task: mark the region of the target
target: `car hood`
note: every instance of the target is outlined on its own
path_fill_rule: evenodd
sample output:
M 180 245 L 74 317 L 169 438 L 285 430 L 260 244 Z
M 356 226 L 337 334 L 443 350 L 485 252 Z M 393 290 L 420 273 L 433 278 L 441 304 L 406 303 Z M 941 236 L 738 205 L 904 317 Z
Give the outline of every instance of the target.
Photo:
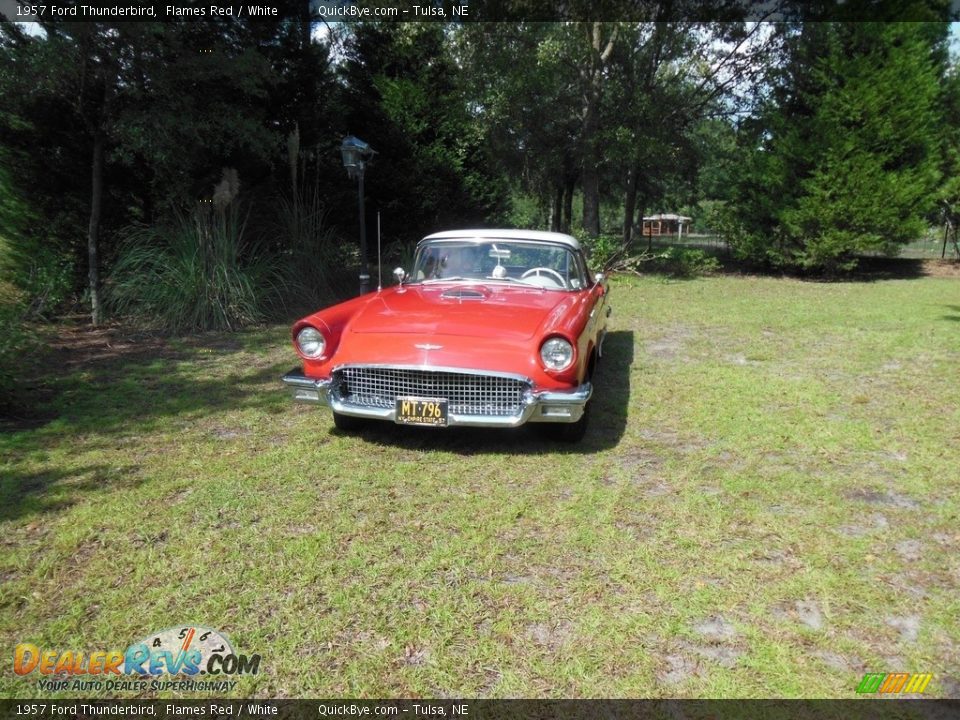
M 460 283 L 444 283 L 435 285 L 416 285 L 381 293 L 364 306 L 350 321 L 349 332 L 360 334 L 415 334 L 421 336 L 438 335 L 516 340 L 529 340 L 552 317 L 560 316 L 577 301 L 571 293 L 518 287 Z

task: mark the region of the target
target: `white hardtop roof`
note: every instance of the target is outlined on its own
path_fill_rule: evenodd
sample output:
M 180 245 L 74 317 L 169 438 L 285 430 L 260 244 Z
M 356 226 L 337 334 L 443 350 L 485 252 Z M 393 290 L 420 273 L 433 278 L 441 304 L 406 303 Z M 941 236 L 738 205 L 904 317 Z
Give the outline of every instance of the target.
M 490 239 L 513 240 L 527 240 L 557 243 L 565 245 L 575 250 L 580 248 L 577 239 L 569 235 L 561 233 L 531 230 L 513 229 L 468 229 L 464 230 L 444 231 L 426 236 L 421 242 L 435 240 L 486 240 Z

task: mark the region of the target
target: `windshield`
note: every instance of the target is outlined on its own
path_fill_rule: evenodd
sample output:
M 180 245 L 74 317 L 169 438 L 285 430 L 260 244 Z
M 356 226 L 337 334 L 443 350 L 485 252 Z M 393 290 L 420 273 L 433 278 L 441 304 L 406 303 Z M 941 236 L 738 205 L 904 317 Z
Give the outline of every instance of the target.
M 410 281 L 426 283 L 459 280 L 517 283 L 548 289 L 578 290 L 587 286 L 587 276 L 579 254 L 562 245 L 550 243 L 512 240 L 484 239 L 486 240 L 438 241 L 423 244 L 418 249 Z

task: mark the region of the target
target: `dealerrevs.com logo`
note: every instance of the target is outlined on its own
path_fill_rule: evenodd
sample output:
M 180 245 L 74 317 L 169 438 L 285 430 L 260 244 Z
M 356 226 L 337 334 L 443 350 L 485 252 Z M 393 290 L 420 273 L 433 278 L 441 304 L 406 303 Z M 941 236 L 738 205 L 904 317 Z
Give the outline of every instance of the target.
M 125 650 L 75 650 L 43 649 L 31 643 L 17 644 L 14 654 L 14 672 L 21 677 L 39 673 L 38 685 L 43 691 L 81 690 L 132 691 L 159 690 L 212 690 L 221 691 L 232 690 L 238 682 L 230 676 L 258 674 L 261 658 L 259 654 L 246 655 L 237 653 L 225 635 L 215 630 L 201 626 L 187 625 L 160 631 L 132 644 Z

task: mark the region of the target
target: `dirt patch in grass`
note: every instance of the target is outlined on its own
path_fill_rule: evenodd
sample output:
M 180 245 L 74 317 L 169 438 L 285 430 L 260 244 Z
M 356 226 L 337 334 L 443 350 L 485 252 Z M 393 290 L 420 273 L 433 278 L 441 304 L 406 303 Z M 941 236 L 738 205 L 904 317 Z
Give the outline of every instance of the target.
M 662 668 L 657 674 L 657 678 L 660 683 L 668 685 L 674 685 L 682 683 L 692 677 L 702 675 L 702 673 L 697 663 L 684 655 L 676 653 L 663 656 L 660 666 Z
M 659 670 L 656 676 L 659 682 L 665 685 L 677 685 L 693 678 L 701 678 L 707 676 L 709 666 L 717 666 L 728 669 L 736 667 L 746 651 L 735 642 L 739 634 L 723 616 L 712 616 L 694 625 L 694 631 L 703 638 L 705 642 L 683 641 L 673 644 L 670 650 L 660 655 Z
M 770 608 L 769 615 L 779 623 L 792 622 L 815 631 L 824 630 L 825 622 L 820 603 L 814 600 L 806 599 L 788 603 L 779 603 Z
M 845 495 L 847 499 L 872 505 L 884 505 L 904 509 L 915 509 L 921 506 L 920 502 L 900 493 L 892 492 L 885 492 L 869 489 L 858 489 L 847 492 Z
M 810 600 L 804 600 L 795 602 L 795 610 L 798 620 L 809 629 L 818 631 L 824 629 L 824 619 L 819 605 L 816 601 Z
M 694 632 L 708 640 L 721 641 L 735 638 L 738 634 L 734 626 L 721 615 L 714 615 L 695 624 L 693 627 Z
M 168 504 L 173 505 L 182 502 L 194 493 L 194 489 L 190 487 L 186 487 L 175 491 L 168 495 L 166 500 Z
M 725 645 L 709 645 L 687 644 L 688 650 L 698 656 L 725 668 L 732 668 L 736 666 L 740 657 L 744 654 L 743 650 L 736 647 Z
M 669 429 L 644 428 L 639 434 L 644 439 L 665 448 L 683 453 L 696 452 L 711 447 L 712 443 L 707 438 L 696 435 L 685 434 Z
M 872 257 L 868 258 L 860 258 L 857 268 L 849 278 L 853 280 L 866 280 L 909 279 L 926 277 L 935 278 L 960 278 L 960 261 L 955 259 L 925 258 L 901 258 Z
M 250 430 L 243 428 L 231 428 L 220 426 L 215 426 L 210 431 L 212 436 L 219 440 L 233 440 L 249 436 L 251 432 Z
M 647 355 L 656 360 L 665 361 L 679 360 L 684 361 L 688 359 L 683 353 L 693 334 L 692 330 L 684 326 L 674 326 L 658 337 L 645 343 L 645 350 Z
M 525 631 L 525 636 L 537 645 L 554 652 L 573 640 L 573 630 L 571 624 L 565 621 L 551 623 L 547 622 L 535 623 L 528 626 Z
M 617 456 L 616 461 L 618 465 L 632 475 L 643 475 L 648 476 L 652 474 L 658 474 L 663 464 L 661 456 L 651 451 L 641 448 L 630 448 Z
M 785 572 L 791 572 L 800 568 L 804 565 L 797 557 L 793 549 L 788 547 L 784 548 L 765 546 L 765 547 L 754 550 L 750 557 L 754 561 L 763 565 L 770 566 L 774 568 L 781 569 Z
M 923 544 L 918 540 L 903 540 L 895 544 L 894 548 L 897 554 L 906 562 L 911 562 L 920 560 L 923 554 Z
M 890 616 L 886 618 L 886 624 L 890 627 L 898 631 L 901 642 L 914 643 L 918 638 L 921 626 L 921 616 L 913 614 L 905 616 Z
M 937 678 L 937 684 L 935 687 L 939 688 L 939 697 L 945 698 L 956 699 L 960 698 L 960 674 L 955 675 L 945 675 Z
M 870 534 L 885 531 L 889 526 L 889 522 L 886 516 L 881 513 L 871 513 L 863 518 L 861 522 L 844 524 L 838 528 L 838 532 L 842 535 L 853 538 L 866 536 Z
M 430 652 L 428 648 L 412 645 L 408 645 L 404 650 L 403 656 L 398 660 L 402 664 L 410 666 L 419 666 L 424 664 L 429 661 L 430 656 Z
M 830 669 L 842 672 L 853 673 L 863 672 L 867 667 L 859 658 L 846 656 L 830 651 L 816 651 L 811 654 L 822 660 L 825 665 Z
M 630 482 L 645 489 L 646 494 L 653 497 L 669 494 L 672 490 L 663 480 L 664 470 L 663 472 L 664 461 L 660 455 L 642 448 L 632 448 L 616 457 L 616 464 L 623 470 Z

